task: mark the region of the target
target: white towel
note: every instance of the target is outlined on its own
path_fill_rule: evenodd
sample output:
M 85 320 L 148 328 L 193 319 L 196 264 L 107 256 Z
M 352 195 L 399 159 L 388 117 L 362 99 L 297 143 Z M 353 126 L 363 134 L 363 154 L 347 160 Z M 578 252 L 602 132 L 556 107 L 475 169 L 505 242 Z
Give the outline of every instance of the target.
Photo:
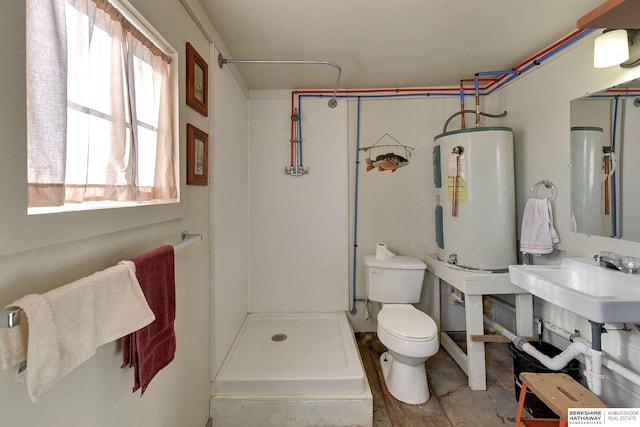
M 120 338 L 151 323 L 155 318 L 146 301 L 136 277 L 131 263 L 123 263 L 53 290 L 42 295 L 28 295 L 14 302 L 9 306 L 22 308 L 28 321 L 27 369 L 26 373 L 27 391 L 32 401 L 36 402 L 39 395 L 50 389 L 56 382 L 95 354 L 97 347 Z
M 546 254 L 553 252 L 553 244 L 560 242 L 553 225 L 553 219 L 551 203 L 548 199 L 529 198 L 525 206 L 522 221 L 520 241 L 520 252 L 537 255 Z

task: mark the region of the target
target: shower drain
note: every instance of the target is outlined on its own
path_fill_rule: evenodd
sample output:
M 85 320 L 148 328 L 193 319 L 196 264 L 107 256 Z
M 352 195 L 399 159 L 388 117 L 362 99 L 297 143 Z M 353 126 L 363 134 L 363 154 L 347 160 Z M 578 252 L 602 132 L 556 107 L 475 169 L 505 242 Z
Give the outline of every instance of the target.
M 286 340 L 287 339 L 287 335 L 279 333 L 280 334 L 276 334 L 271 337 L 271 340 L 275 342 L 281 342 Z

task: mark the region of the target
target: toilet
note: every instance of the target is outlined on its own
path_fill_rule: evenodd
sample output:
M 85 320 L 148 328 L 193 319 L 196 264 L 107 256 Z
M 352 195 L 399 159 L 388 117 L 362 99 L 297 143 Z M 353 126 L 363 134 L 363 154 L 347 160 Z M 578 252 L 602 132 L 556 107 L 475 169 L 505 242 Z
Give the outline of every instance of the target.
M 380 358 L 385 383 L 389 391 L 397 400 L 411 404 L 419 404 L 427 402 L 430 397 L 425 365 L 425 361 L 439 350 L 439 342 L 437 326 L 434 320 L 410 304 L 419 302 L 426 266 L 421 260 L 405 256 L 397 256 L 387 259 L 380 259 L 373 255 L 364 255 L 366 296 L 369 300 L 382 303 L 382 308 L 377 315 L 377 330 L 378 338 L 388 351 L 382 354 Z

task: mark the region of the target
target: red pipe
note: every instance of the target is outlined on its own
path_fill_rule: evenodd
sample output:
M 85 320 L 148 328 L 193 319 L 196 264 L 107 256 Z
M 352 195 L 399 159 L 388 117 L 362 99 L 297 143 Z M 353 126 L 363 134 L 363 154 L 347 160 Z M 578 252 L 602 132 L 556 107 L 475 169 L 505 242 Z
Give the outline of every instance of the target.
M 454 91 L 459 89 L 456 87 L 427 87 L 423 88 L 390 88 L 368 89 L 341 89 L 336 92 L 339 93 L 348 94 L 353 93 L 370 93 L 393 92 L 399 93 L 404 92 L 409 92 Z M 333 90 L 325 89 L 327 90 L 321 89 L 317 90 L 299 90 L 295 93 L 302 94 L 316 94 L 333 93 Z
M 541 51 L 512 68 L 516 70 L 542 56 L 553 49 L 571 39 L 586 30 L 584 29 L 577 29 L 568 35 Z
M 496 78 L 492 78 L 488 77 L 489 78 L 478 78 L 478 81 L 489 81 L 491 82 L 496 80 Z M 469 81 L 473 82 L 477 79 L 473 78 L 464 78 L 463 81 Z M 471 88 L 466 88 L 469 89 L 473 89 Z
M 620 88 L 616 89 L 609 89 L 604 92 L 606 93 L 635 93 L 639 91 L 639 89 L 637 88 Z
M 415 92 L 430 92 L 455 91 L 459 90 L 459 87 L 414 87 L 412 88 L 390 88 L 360 89 L 339 89 L 337 93 L 347 94 L 358 93 L 392 93 Z M 333 93 L 333 89 L 305 89 L 294 91 L 298 94 L 318 94 Z M 481 78 L 480 81 L 493 82 L 497 79 L 491 78 Z M 464 91 L 472 91 L 474 87 L 464 87 Z M 474 78 L 461 79 L 464 81 L 474 81 Z
M 405 92 L 433 92 L 458 91 L 460 87 L 419 87 L 415 88 L 386 88 L 364 89 L 339 89 L 337 93 L 347 94 L 356 93 L 385 93 L 394 92 L 398 93 Z M 534 61 L 538 58 L 585 31 L 585 29 L 577 29 L 549 46 L 526 59 L 510 69 L 518 71 L 520 68 Z M 477 80 L 489 83 L 481 88 L 481 91 L 486 91 L 506 77 L 509 74 L 504 74 L 496 78 L 481 78 Z M 321 90 L 299 90 L 295 92 L 298 94 L 317 94 L 332 93 L 335 91 L 329 89 Z M 463 91 L 474 91 L 476 88 L 464 87 Z M 476 80 L 473 78 L 463 78 L 462 81 L 467 82 Z

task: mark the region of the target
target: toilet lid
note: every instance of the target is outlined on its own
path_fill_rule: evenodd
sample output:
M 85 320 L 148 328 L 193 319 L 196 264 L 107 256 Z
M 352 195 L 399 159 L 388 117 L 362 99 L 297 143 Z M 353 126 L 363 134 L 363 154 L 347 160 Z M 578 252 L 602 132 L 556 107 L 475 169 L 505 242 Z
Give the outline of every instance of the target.
M 378 324 L 389 332 L 397 336 L 415 339 L 427 339 L 431 338 L 437 334 L 437 327 L 433 319 L 423 312 L 408 304 L 389 304 L 384 306 L 377 316 Z

